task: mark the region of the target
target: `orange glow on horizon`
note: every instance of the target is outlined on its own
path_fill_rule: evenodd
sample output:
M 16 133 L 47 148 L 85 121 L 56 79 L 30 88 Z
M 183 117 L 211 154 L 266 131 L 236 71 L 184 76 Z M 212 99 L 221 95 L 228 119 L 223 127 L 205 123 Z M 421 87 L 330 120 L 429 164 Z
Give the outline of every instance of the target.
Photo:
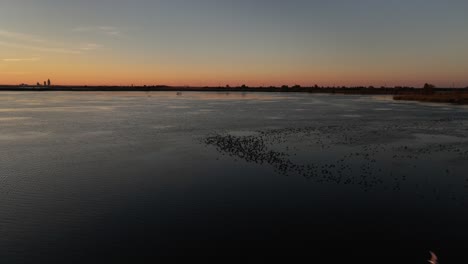
M 381 87 L 405 86 L 422 87 L 425 82 L 432 83 L 439 87 L 464 87 L 468 86 L 465 74 L 459 69 L 452 70 L 450 74 L 440 73 L 437 69 L 423 68 L 418 69 L 409 74 L 408 68 L 360 68 L 351 66 L 345 67 L 327 67 L 310 64 L 298 65 L 292 63 L 286 64 L 274 63 L 265 65 L 261 64 L 242 65 L 237 63 L 229 64 L 223 64 L 207 63 L 203 65 L 183 65 L 176 62 L 170 63 L 153 64 L 125 63 L 111 60 L 104 62 L 89 57 L 81 58 L 61 56 L 46 59 L 24 56 L 31 59 L 0 61 L 0 84 L 7 85 L 14 85 L 25 84 L 34 85 L 50 78 L 54 85 L 123 86 L 133 85 L 138 86 L 148 85 L 191 86 L 195 87 L 212 86 L 239 86 L 244 84 L 248 86 L 277 86 L 288 85 L 315 86 L 370 86 Z M 390 76 L 388 72 L 394 73 Z M 69 62 L 73 59 L 73 63 Z

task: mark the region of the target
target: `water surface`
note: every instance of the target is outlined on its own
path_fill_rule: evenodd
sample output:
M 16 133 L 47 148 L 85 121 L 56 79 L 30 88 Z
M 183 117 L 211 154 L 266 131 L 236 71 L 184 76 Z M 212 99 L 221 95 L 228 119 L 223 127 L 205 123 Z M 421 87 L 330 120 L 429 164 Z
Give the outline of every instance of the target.
M 350 253 L 365 259 L 405 258 L 407 263 L 423 263 L 430 249 L 437 252 L 447 261 L 458 260 L 468 251 L 468 139 L 468 108 L 460 106 L 397 102 L 388 97 L 259 93 L 135 93 L 1 92 L 0 100 L 0 257 L 6 263 L 27 263 L 64 262 L 91 263 L 101 258 L 110 263 L 127 258 L 154 256 L 195 255 L 231 255 L 256 254 L 262 257 L 312 255 L 326 256 L 331 260 Z

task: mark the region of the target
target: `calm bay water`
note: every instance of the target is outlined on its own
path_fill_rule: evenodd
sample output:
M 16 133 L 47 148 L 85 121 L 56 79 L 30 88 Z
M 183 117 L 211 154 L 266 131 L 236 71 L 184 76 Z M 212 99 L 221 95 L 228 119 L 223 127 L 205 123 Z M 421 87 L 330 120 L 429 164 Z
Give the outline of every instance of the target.
M 404 263 L 424 263 L 430 250 L 437 252 L 445 263 L 467 260 L 468 240 L 468 107 L 395 102 L 388 97 L 293 94 L 226 93 L 67 93 L 4 93 L 0 94 L 0 260 L 4 263 L 44 263 L 48 262 L 91 263 L 99 259 L 102 263 L 135 258 L 189 255 L 232 255 L 255 254 L 264 257 L 279 255 L 327 256 L 330 261 L 346 256 L 381 260 L 405 259 Z

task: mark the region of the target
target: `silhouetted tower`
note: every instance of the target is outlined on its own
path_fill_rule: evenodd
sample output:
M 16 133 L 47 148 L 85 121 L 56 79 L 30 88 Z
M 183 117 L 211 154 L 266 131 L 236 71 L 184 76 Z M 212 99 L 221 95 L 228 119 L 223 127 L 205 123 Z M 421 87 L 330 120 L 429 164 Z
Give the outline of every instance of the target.
M 51 86 L 51 82 L 49 78 L 48 80 L 47 82 L 47 86 L 51 87 L 49 86 Z
M 44 86 L 48 86 L 47 85 L 46 81 L 43 82 Z

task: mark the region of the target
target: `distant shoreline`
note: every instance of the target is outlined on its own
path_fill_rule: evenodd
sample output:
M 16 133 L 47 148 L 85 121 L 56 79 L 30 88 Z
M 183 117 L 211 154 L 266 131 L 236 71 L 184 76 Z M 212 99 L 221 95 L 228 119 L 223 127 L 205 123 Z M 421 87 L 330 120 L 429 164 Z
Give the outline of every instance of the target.
M 28 86 L 0 85 L 0 91 L 33 91 L 37 92 L 44 91 L 99 91 L 103 92 L 124 91 L 157 92 L 159 91 L 188 92 L 192 91 L 197 92 L 280 92 L 313 93 L 329 93 L 352 94 L 386 94 L 390 95 L 407 94 L 422 94 L 424 89 L 411 87 L 397 87 L 393 88 L 387 87 L 376 88 L 370 87 L 289 87 L 214 87 L 216 86 L 204 87 L 176 86 L 63 86 L 59 85 L 49 86 Z M 435 88 L 434 91 L 445 93 L 458 92 L 468 93 L 468 87 L 466 88 Z
M 34 86 L 5 86 L 0 86 L 0 92 L 5 91 L 28 92 L 50 92 L 59 91 L 82 92 L 264 92 L 269 93 L 273 92 L 280 93 L 305 93 L 328 94 L 372 95 L 393 95 L 395 100 L 415 101 L 441 103 L 468 104 L 468 88 L 435 88 L 429 95 L 425 89 L 409 87 L 398 87 L 394 88 L 384 87 L 380 88 L 366 87 L 270 87 L 189 87 L 167 86 L 54 86 L 46 87 L 42 86 L 38 87 Z
M 453 92 L 451 93 L 445 93 L 423 94 L 412 94 L 398 95 L 394 96 L 393 100 L 408 101 L 428 102 L 435 103 L 447 103 L 463 105 L 468 105 L 468 93 Z

